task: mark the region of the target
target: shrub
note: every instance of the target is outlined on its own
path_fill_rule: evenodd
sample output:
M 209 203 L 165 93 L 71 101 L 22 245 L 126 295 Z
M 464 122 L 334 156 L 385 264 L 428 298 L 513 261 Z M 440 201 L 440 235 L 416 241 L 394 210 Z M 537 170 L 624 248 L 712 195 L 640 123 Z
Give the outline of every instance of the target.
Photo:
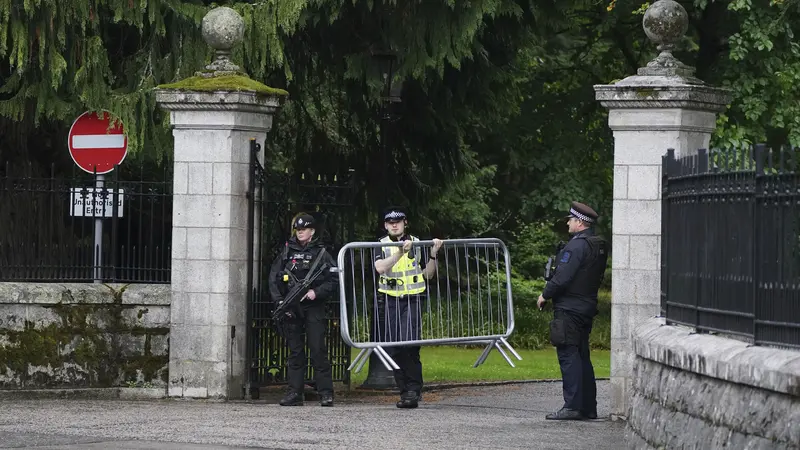
M 509 341 L 514 348 L 525 349 L 541 349 L 550 347 L 549 336 L 549 322 L 553 319 L 552 304 L 548 302 L 548 307 L 543 311 L 539 311 L 536 302 L 544 286 L 543 280 L 527 280 L 515 275 L 511 281 L 513 295 L 515 327 Z M 474 318 L 479 317 L 480 300 L 473 298 L 469 303 L 464 295 L 460 304 L 463 309 L 460 313 L 454 309 L 451 313 L 454 320 L 448 322 L 446 317 L 430 317 L 427 312 L 423 313 L 423 339 L 447 336 L 457 336 L 464 335 L 452 327 L 463 326 L 467 321 L 467 305 L 471 303 L 475 313 Z M 593 349 L 610 349 L 611 296 L 609 290 L 601 290 L 599 294 L 598 314 L 594 319 L 592 332 L 590 336 L 590 344 Z M 351 318 L 351 333 L 356 341 L 369 341 L 369 327 L 363 317 L 363 311 L 359 311 L 359 318 L 354 321 Z M 505 331 L 496 327 L 499 322 L 495 319 L 491 322 L 472 322 L 472 335 L 481 335 L 498 334 Z M 437 308 L 436 299 L 432 297 L 430 307 Z
M 550 348 L 549 335 L 549 323 L 553 317 L 552 306 L 550 302 L 544 311 L 539 311 L 536 302 L 542 290 L 544 283 L 538 280 L 512 280 L 512 288 L 514 293 L 515 317 L 515 328 L 509 342 L 516 348 L 533 349 Z M 609 290 L 601 290 L 598 297 L 598 315 L 594 318 L 592 332 L 590 336 L 590 344 L 593 349 L 610 349 L 611 313 L 611 295 Z
M 533 223 L 524 226 L 519 233 L 514 234 L 514 240 L 510 247 L 512 258 L 512 285 L 515 309 L 515 329 L 510 341 L 515 347 L 530 349 L 539 349 L 551 346 L 549 339 L 549 323 L 553 316 L 551 305 L 543 311 L 539 311 L 536 302 L 545 285 L 543 273 L 547 258 L 555 252 L 555 247 L 560 239 L 566 239 L 568 237 L 560 235 L 552 224 L 544 223 Z M 611 262 L 609 257 L 608 265 L 599 295 L 598 314 L 594 319 L 590 342 L 593 349 L 610 349 L 611 287 Z

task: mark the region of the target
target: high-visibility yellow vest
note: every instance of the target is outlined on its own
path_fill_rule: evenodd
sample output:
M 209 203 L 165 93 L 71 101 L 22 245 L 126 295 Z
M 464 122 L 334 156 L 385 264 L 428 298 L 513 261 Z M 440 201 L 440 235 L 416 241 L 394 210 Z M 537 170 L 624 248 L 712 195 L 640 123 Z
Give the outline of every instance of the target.
M 397 297 L 405 295 L 410 295 L 419 294 L 425 291 L 426 287 L 423 272 L 420 266 L 421 256 L 421 247 L 414 250 L 415 258 L 409 258 L 408 253 L 404 254 L 390 270 L 380 276 L 378 283 L 378 291 L 387 295 Z M 384 258 L 389 258 L 396 252 L 401 251 L 401 247 L 393 246 L 391 247 L 382 247 Z M 380 240 L 380 242 L 392 242 L 388 235 Z M 412 241 L 419 241 L 416 237 L 410 236 Z

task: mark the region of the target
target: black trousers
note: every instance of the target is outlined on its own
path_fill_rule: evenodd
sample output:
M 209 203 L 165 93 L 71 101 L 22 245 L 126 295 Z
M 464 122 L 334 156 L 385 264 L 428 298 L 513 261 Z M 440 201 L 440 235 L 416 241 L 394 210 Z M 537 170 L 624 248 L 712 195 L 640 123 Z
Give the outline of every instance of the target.
M 386 325 L 381 337 L 384 342 L 416 340 L 421 339 L 421 320 L 423 301 L 422 296 L 416 295 L 401 297 L 395 297 L 384 295 L 385 313 L 384 320 Z M 420 394 L 423 386 L 422 364 L 420 357 L 420 346 L 403 346 L 401 347 L 389 347 L 385 349 L 399 366 L 399 370 L 393 370 L 394 377 L 398 387 L 402 393 L 414 391 Z
M 327 330 L 326 309 L 323 303 L 305 309 L 303 317 L 292 317 L 287 324 L 287 341 L 290 353 L 288 360 L 288 381 L 290 389 L 297 393 L 303 394 L 306 368 L 306 361 L 304 332 L 310 350 L 317 390 L 321 394 L 333 394 L 331 367 L 325 343 L 325 335 Z
M 569 342 L 574 345 L 560 345 L 556 347 L 563 381 L 564 408 L 583 411 L 585 413 L 596 413 L 596 382 L 593 367 L 590 360 L 589 337 L 592 327 L 592 318 L 568 311 L 556 309 L 554 313 L 554 318 L 564 320 L 566 325 L 572 329 L 576 342 Z

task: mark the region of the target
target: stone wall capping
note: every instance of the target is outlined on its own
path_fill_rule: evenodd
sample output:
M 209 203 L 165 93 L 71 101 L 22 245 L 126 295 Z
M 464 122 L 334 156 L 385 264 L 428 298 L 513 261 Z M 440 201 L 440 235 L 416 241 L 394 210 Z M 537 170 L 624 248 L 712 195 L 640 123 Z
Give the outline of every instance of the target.
M 146 305 L 169 306 L 171 299 L 170 284 L 77 283 L 41 283 L 19 282 L 0 282 L 0 304 L 76 304 L 80 303 L 89 304 L 113 303 L 116 295 L 121 296 L 121 305 Z
M 786 350 L 777 348 L 752 346 L 748 343 L 712 335 L 695 333 L 691 328 L 675 325 L 665 325 L 665 318 L 653 318 L 635 328 L 633 346 L 636 356 L 679 369 L 718 379 L 790 395 L 800 397 L 800 351 Z

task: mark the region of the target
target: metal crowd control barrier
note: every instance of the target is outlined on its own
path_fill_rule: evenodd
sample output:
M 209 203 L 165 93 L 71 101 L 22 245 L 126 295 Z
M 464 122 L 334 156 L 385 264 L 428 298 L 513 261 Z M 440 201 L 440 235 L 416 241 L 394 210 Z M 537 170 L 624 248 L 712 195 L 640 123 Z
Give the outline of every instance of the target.
M 472 367 L 476 367 L 484 362 L 494 347 L 511 366 L 516 367 L 502 347 L 507 348 L 519 361 L 523 360 L 507 341 L 514 328 L 514 320 L 509 251 L 501 240 L 492 238 L 445 239 L 432 268 L 429 253 L 433 240 L 415 241 L 408 255 L 433 273 L 425 282 L 425 291 L 419 294 L 395 298 L 379 291 L 379 282 L 390 285 L 404 282 L 397 273 L 378 274 L 374 265 L 376 258 L 383 253 L 382 248 L 402 247 L 403 242 L 351 242 L 340 248 L 337 260 L 340 294 L 340 326 L 342 339 L 350 346 L 361 350 L 348 369 L 359 373 L 373 351 L 388 370 L 399 369 L 386 347 L 458 344 L 488 344 Z

